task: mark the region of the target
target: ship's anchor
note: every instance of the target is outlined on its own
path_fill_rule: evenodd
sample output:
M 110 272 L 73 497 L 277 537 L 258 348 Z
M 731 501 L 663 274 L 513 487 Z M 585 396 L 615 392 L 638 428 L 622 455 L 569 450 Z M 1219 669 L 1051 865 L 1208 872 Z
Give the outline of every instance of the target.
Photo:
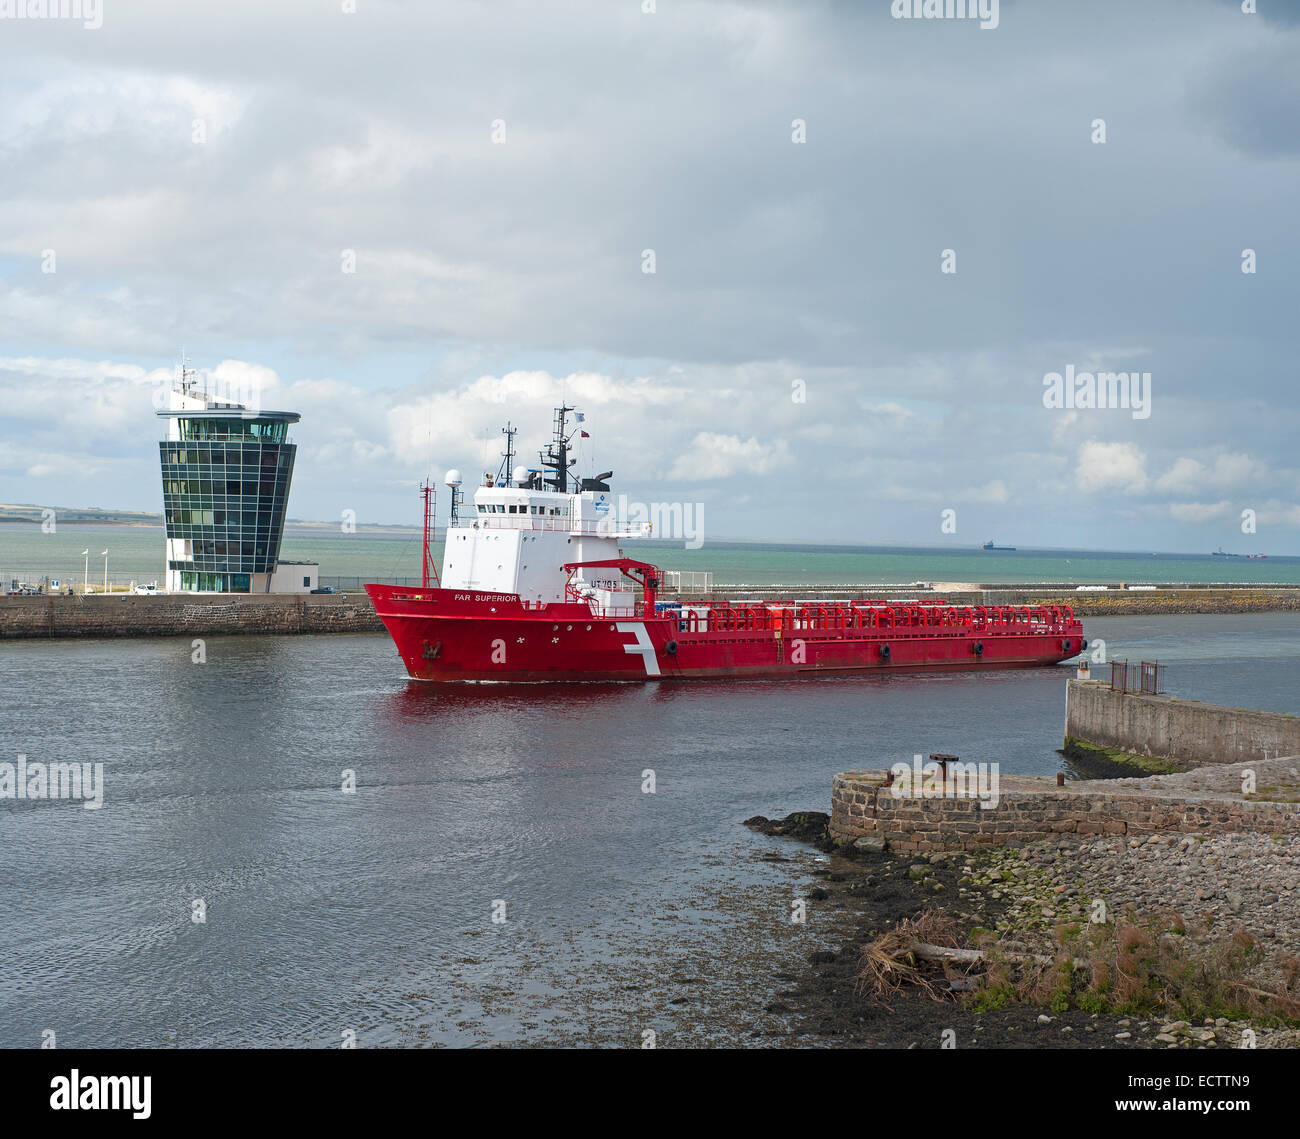
M 441 641 L 437 641 L 432 647 L 427 640 L 424 643 L 422 655 L 425 660 L 436 660 L 440 656 L 441 648 Z

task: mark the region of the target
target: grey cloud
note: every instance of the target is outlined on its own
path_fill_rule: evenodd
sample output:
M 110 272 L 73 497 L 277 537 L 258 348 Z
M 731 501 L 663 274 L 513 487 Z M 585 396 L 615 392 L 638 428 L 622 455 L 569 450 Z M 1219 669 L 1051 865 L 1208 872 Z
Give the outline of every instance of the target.
M 19 353 L 160 362 L 186 343 L 215 360 L 279 361 L 283 378 L 344 377 L 385 409 L 404 382 L 446 390 L 515 367 L 639 376 L 702 393 L 675 412 L 674 440 L 706 432 L 789 445 L 792 473 L 830 465 L 871 477 L 886 463 L 894 500 L 860 516 L 863 532 L 908 536 L 907 495 L 933 503 L 950 487 L 1008 486 L 1008 504 L 971 502 L 979 524 L 1013 509 L 1045 534 L 1067 532 L 1061 507 L 1083 439 L 1139 447 L 1152 473 L 1215 447 L 1259 455 L 1284 494 L 1295 427 L 1295 119 L 1294 36 L 1274 5 L 1253 22 L 1213 0 L 1149 0 L 1139 21 L 1129 0 L 1051 5 L 1003 0 L 998 30 L 889 19 L 887 3 L 671 3 L 644 17 L 635 3 L 363 4 L 355 17 L 316 3 L 214 5 L 114 4 L 100 32 L 66 37 L 13 26 L 0 49 L 6 106 L 22 109 L 0 128 L 1 338 Z M 1146 424 L 1108 417 L 1064 431 L 1039 402 L 1042 375 L 1070 363 L 1117 366 L 1137 350 L 1154 379 L 1156 408 Z M 357 455 L 373 482 L 385 477 L 384 429 L 367 420 L 348 434 L 320 419 L 301 430 L 333 456 Z M 791 479 L 759 474 L 808 537 L 839 534 L 831 507 L 802 510 Z M 1147 530 L 1098 504 L 1081 505 L 1083 527 Z M 380 379 L 376 360 L 438 352 L 444 360 Z M 789 382 L 807 377 L 810 403 L 793 418 Z M 758 506 L 738 510 L 737 532 L 771 524 Z M 1240 274 L 1242 248 L 1258 250 L 1259 274 Z M 58 250 L 58 275 L 40 273 L 40 250 Z M 627 473 L 652 490 L 655 470 L 637 461 Z M 957 251 L 957 275 L 938 271 L 945 248 Z M 1088 141 L 1096 117 L 1107 120 L 1109 142 Z M 193 118 L 206 118 L 208 142 L 191 142 Z M 792 119 L 806 120 L 807 144 L 791 143 Z M 340 272 L 341 250 L 356 250 L 357 273 Z M 657 273 L 639 271 L 644 248 L 656 250 Z M 504 146 L 489 137 L 496 118 L 507 123 Z

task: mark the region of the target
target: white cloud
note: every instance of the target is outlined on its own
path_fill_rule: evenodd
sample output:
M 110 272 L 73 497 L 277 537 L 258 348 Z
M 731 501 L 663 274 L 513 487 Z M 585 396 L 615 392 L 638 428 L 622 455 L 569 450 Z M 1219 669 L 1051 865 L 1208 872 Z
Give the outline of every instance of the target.
M 1139 493 L 1147 488 L 1148 479 L 1145 468 L 1145 457 L 1135 444 L 1116 442 L 1109 443 L 1089 439 L 1080 445 L 1075 475 L 1076 487 L 1085 492 L 1117 490 L 1130 494 Z
M 739 475 L 765 475 L 791 463 L 789 447 L 784 439 L 764 443 L 753 437 L 742 439 L 736 435 L 701 432 L 694 437 L 689 448 L 677 457 L 667 474 L 669 481 L 715 480 L 730 478 Z
M 1167 511 L 1169 516 L 1181 522 L 1197 523 L 1223 518 L 1233 511 L 1231 503 L 1224 501 L 1214 503 L 1205 503 L 1193 502 L 1168 504 Z
M 1169 493 L 1184 494 L 1227 490 L 1267 477 L 1267 472 L 1251 456 L 1235 453 L 1221 453 L 1215 457 L 1211 465 L 1191 457 L 1179 457 L 1155 483 L 1156 490 Z
M 1059 414 L 1053 416 L 1052 439 L 1055 443 L 1063 443 L 1068 441 L 1076 431 L 1079 418 L 1079 412 L 1075 410 L 1068 410 L 1063 415 Z
M 956 501 L 974 502 L 992 504 L 1002 504 L 1007 502 L 1010 497 L 1009 491 L 1005 483 L 1000 480 L 994 480 L 986 484 L 969 488 L 960 492 L 954 496 Z

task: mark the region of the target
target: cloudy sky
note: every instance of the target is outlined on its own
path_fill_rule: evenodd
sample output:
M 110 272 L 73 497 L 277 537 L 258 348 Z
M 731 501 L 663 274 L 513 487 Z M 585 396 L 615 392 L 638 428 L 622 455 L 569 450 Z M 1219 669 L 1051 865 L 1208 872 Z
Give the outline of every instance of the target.
M 259 385 L 264 406 L 300 411 L 293 517 L 415 523 L 415 485 L 428 471 L 496 469 L 502 421 L 514 420 L 526 452 L 542 445 L 561 397 L 585 410 L 587 472 L 615 468 L 614 489 L 640 501 L 704 502 L 708 537 L 973 545 L 990 537 L 1020 545 L 1300 554 L 1299 325 L 1300 3 L 1260 0 L 1255 15 L 1234 0 L 1001 0 L 996 29 L 968 20 L 894 19 L 890 0 L 556 0 L 550 3 L 294 0 L 193 3 L 103 0 L 101 27 L 70 19 L 0 20 L 0 502 L 160 510 L 154 394 L 184 352 L 214 382 Z M 1067 370 L 1150 373 L 1151 410 L 1044 407 L 1044 375 Z M 1242 511 L 1254 510 L 1259 533 L 1242 535 Z

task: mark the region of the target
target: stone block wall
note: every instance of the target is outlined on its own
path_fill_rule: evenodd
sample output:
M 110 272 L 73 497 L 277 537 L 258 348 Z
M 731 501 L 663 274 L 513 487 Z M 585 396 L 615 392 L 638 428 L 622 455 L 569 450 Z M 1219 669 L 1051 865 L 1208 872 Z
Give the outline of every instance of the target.
M 895 798 L 884 783 L 886 772 L 862 771 L 839 773 L 833 778 L 830 835 L 849 843 L 861 838 L 881 840 L 892 850 L 907 852 L 977 849 L 986 845 L 1001 845 L 1013 840 L 1031 842 L 1066 834 L 1081 836 L 1144 834 L 1156 832 L 1203 833 L 1250 831 L 1272 834 L 1300 831 L 1300 803 L 1253 801 L 1221 796 L 1198 796 L 1132 791 L 1076 790 L 1057 788 L 1051 780 L 1004 776 L 998 804 L 986 810 L 969 798 Z
M 367 594 L 361 592 L 341 595 L 216 595 L 206 598 L 195 594 L 150 596 L 122 595 L 0 597 L 0 639 L 47 638 L 229 635 L 234 634 L 304 634 L 334 632 L 380 632 L 384 629 Z

